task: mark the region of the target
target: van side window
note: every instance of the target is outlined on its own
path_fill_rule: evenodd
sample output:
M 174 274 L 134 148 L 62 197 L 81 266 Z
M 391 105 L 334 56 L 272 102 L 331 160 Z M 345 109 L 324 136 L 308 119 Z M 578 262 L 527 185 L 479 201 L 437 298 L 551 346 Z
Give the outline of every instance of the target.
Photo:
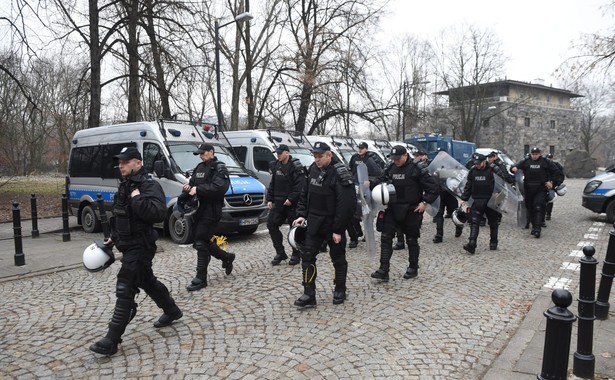
M 119 177 L 119 173 L 116 167 L 117 165 L 114 160 L 113 157 L 119 153 L 122 148 L 130 146 L 135 147 L 136 143 L 130 143 L 126 144 L 119 144 L 101 145 L 72 148 L 69 164 L 69 176 L 74 177 L 85 177 L 106 178 L 115 179 Z
M 154 173 L 154 161 L 161 160 L 166 161 L 159 145 L 155 143 L 143 143 L 143 166 L 148 173 Z
M 263 171 L 269 171 L 269 163 L 272 161 L 276 160 L 276 159 L 272 152 L 267 148 L 259 147 L 255 146 L 253 149 L 253 156 L 254 166 L 256 170 Z
M 236 156 L 239 161 L 245 164 L 246 162 L 247 151 L 247 147 L 243 146 L 233 146 L 233 150 Z

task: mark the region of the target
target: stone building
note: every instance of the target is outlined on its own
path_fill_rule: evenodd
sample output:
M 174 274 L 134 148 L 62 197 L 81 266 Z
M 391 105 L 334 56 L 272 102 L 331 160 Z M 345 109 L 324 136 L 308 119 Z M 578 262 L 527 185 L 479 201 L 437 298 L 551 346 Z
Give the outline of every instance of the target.
M 460 107 L 478 107 L 475 118 L 478 132 L 476 137 L 477 147 L 488 147 L 502 150 L 515 160 L 521 159 L 534 146 L 539 146 L 544 153 L 552 153 L 557 158 L 563 159 L 567 153 L 580 148 L 580 131 L 581 115 L 579 111 L 571 108 L 571 99 L 583 96 L 566 90 L 547 86 L 539 79 L 533 83 L 509 80 L 502 80 L 483 84 L 475 88 L 471 86 L 451 89 L 435 94 L 448 96 L 448 116 L 459 112 Z

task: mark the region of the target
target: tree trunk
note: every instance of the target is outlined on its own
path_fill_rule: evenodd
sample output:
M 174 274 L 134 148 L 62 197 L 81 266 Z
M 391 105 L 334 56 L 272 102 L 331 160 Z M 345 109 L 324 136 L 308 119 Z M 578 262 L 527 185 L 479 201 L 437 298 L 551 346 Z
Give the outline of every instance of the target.
M 172 115 L 171 114 L 169 99 L 169 91 L 166 85 L 164 73 L 165 72 L 162 64 L 159 46 L 154 24 L 154 12 L 152 2 L 151 0 L 147 0 L 146 3 L 147 10 L 146 15 L 147 21 L 146 30 L 150 40 L 150 44 L 155 72 L 156 78 L 155 78 L 157 90 L 160 97 L 162 117 L 166 119 L 170 119 Z
M 137 31 L 138 15 L 138 10 L 139 0 L 130 0 L 125 4 L 128 16 L 128 43 L 126 48 L 128 56 L 129 65 L 128 104 L 127 122 L 132 122 L 139 121 L 140 113 L 140 93 L 138 45 Z
M 100 54 L 99 29 L 98 0 L 89 0 L 89 18 L 90 24 L 89 28 L 90 34 L 90 63 L 91 67 L 90 90 L 90 103 L 88 121 L 88 128 L 98 127 L 100 123 L 101 97 L 101 75 Z

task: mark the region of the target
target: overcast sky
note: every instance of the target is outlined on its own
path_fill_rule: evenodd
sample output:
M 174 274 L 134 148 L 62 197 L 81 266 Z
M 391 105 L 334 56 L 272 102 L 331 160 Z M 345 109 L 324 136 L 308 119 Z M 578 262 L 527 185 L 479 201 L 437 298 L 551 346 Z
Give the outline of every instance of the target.
M 604 16 L 601 7 L 611 0 L 519 0 L 508 2 L 502 2 L 491 0 L 425 0 L 421 1 L 409 0 L 391 0 L 391 15 L 382 22 L 386 35 L 400 35 L 406 33 L 433 41 L 439 31 L 450 25 L 458 25 L 464 22 L 484 28 L 492 28 L 497 36 L 502 42 L 502 49 L 511 59 L 506 68 L 506 79 L 525 81 L 532 81 L 537 78 L 544 79 L 546 85 L 558 86 L 557 80 L 551 75 L 564 60 L 572 55 L 570 49 L 571 41 L 578 38 L 582 33 L 591 33 L 614 27 L 614 18 L 610 15 Z

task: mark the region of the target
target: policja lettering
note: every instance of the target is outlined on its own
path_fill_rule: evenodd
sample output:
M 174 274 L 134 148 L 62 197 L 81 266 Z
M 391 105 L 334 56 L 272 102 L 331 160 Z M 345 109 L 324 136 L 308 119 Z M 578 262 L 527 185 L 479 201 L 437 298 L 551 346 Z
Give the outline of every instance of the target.
M 394 174 L 393 173 L 392 178 L 397 180 L 401 180 L 405 179 L 405 173 L 400 173 L 402 174 Z
M 530 165 L 530 169 L 541 169 L 541 165 L 532 165 L 534 164 Z
M 322 187 L 322 180 L 321 180 L 318 178 L 310 178 L 310 184 L 315 186 Z

